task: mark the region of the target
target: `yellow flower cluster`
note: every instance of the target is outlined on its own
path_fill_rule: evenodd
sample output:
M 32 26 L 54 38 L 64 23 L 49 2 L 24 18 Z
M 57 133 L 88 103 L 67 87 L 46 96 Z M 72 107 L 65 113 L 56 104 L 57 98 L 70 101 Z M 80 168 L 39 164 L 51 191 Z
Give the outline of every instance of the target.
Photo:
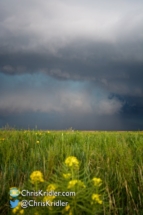
M 37 141 L 35 142 L 38 144 L 41 142 Z
M 52 201 L 57 197 L 52 195 L 50 196 L 45 196 L 43 199 L 44 202 L 48 201 L 50 203 L 54 202 Z M 51 191 L 55 191 L 57 187 L 57 185 L 53 184 L 49 184 L 46 190 L 46 191 L 50 192 Z M 48 208 L 51 210 L 52 210 L 52 207 Z
M 95 202 L 91 202 L 92 204 L 96 202 L 100 204 L 102 204 L 102 200 L 100 199 L 100 195 L 98 194 L 92 194 L 92 200 Z
M 94 186 L 100 186 L 102 184 L 102 180 L 99 178 L 94 177 L 92 180 L 94 184 Z
M 68 189 L 69 189 L 75 186 L 76 185 L 81 186 L 79 187 L 84 187 L 85 188 L 86 187 L 82 181 L 80 180 L 73 180 L 69 181 L 68 185 Z
M 63 176 L 66 180 L 67 179 L 71 178 L 71 173 L 66 173 L 68 174 L 63 174 Z
M 48 201 L 50 203 L 57 197 L 54 196 L 45 196 L 43 199 L 44 202 Z
M 36 132 L 35 135 L 40 135 L 41 137 L 42 133 L 40 132 Z
M 50 192 L 51 191 L 55 191 L 57 187 L 57 185 L 53 184 L 49 184 L 46 190 L 46 191 Z
M 70 205 L 68 205 L 62 210 L 62 214 L 63 214 L 69 211 L 70 209 Z
M 18 206 L 16 206 L 13 210 L 12 208 L 12 213 L 15 214 L 18 212 L 20 214 L 24 214 L 24 210 L 22 209 L 21 208 L 21 202 L 19 202 Z
M 34 172 L 30 175 L 31 183 L 36 184 L 34 183 L 40 182 L 44 182 L 43 175 L 41 172 L 42 171 L 32 171 Z
M 74 167 L 78 168 L 79 166 L 79 162 L 77 158 L 73 156 L 70 156 L 66 158 L 65 163 L 68 167 Z

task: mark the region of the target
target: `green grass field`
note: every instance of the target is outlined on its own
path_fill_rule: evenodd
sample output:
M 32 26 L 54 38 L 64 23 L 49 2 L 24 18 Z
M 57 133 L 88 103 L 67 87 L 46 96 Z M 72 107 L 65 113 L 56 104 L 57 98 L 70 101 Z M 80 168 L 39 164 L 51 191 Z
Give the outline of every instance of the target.
M 0 214 L 4 215 L 11 214 L 39 215 L 46 214 L 58 214 L 81 215 L 87 214 L 102 215 L 143 215 L 143 132 L 93 132 L 71 131 L 31 131 L 1 130 L 0 133 Z M 25 209 L 18 207 L 15 210 L 10 208 L 9 203 L 10 198 L 9 191 L 11 187 L 16 187 L 20 190 L 25 189 L 31 191 L 36 191 L 41 190 L 46 191 L 51 184 L 55 186 L 54 190 L 62 192 L 74 191 L 77 195 L 73 196 L 58 196 L 52 199 L 51 196 L 51 201 L 59 200 L 69 202 L 67 207 L 60 206 L 60 207 L 53 206 L 49 207 L 29 207 Z M 44 201 L 44 197 L 40 196 L 36 197 L 22 197 L 21 194 L 18 198 L 20 201 L 24 199 L 33 199 L 36 201 Z M 39 171 L 41 175 L 39 179 L 32 179 L 31 174 L 35 171 Z M 64 161 L 71 156 L 76 157 L 69 163 Z M 97 179 L 97 183 L 94 183 L 93 178 Z

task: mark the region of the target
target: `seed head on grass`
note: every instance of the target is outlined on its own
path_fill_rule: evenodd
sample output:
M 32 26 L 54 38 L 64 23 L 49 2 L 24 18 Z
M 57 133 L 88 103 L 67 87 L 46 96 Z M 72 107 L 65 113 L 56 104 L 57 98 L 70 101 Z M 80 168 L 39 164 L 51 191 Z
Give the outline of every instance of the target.
M 70 156 L 66 158 L 65 162 L 66 166 L 70 167 L 74 167 L 79 168 L 79 162 L 77 158 L 73 156 Z
M 42 171 L 33 171 L 30 176 L 31 182 L 33 184 L 37 183 L 38 182 L 44 182 L 43 175 L 41 172 Z

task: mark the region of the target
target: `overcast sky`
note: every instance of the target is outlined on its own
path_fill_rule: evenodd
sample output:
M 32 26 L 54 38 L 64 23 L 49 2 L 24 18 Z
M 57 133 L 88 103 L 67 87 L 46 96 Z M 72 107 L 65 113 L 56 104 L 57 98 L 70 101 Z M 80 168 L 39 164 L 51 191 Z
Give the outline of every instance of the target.
M 40 129 L 67 129 L 71 127 L 77 130 L 143 130 L 143 0 L 120 0 L 115 1 L 111 0 L 104 0 L 100 1 L 94 0 L 51 0 L 26 0 L 22 1 L 16 0 L 0 0 L 0 128 L 8 124 L 19 129 L 34 128 L 36 126 Z

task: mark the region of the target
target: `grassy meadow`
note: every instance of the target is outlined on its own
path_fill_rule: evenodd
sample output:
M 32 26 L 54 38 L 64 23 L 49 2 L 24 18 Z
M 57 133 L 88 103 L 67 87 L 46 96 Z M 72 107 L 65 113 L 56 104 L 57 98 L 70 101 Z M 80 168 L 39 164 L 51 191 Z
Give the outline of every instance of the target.
M 66 130 L 68 131 L 45 131 L 31 130 L 23 131 L 13 130 L 1 130 L 0 133 L 0 215 L 15 214 L 35 215 L 52 214 L 82 215 L 86 214 L 101 215 L 143 215 L 143 132 L 89 132 Z M 30 207 L 23 209 L 17 207 L 15 210 L 10 208 L 9 203 L 10 198 L 9 191 L 11 187 L 16 187 L 20 190 L 24 189 L 32 191 L 35 190 L 41 190 L 46 191 L 48 186 L 53 186 L 51 189 L 62 192 L 73 191 L 77 194 L 74 196 L 63 196 L 51 197 L 50 201 L 62 200 L 68 202 L 68 207 L 58 207 L 54 206 L 48 207 Z M 18 198 L 20 201 L 24 199 L 33 199 L 36 201 L 44 201 L 44 197 L 40 196 L 32 197 L 25 197 L 19 196 Z M 32 177 L 36 170 L 40 175 L 38 179 Z

